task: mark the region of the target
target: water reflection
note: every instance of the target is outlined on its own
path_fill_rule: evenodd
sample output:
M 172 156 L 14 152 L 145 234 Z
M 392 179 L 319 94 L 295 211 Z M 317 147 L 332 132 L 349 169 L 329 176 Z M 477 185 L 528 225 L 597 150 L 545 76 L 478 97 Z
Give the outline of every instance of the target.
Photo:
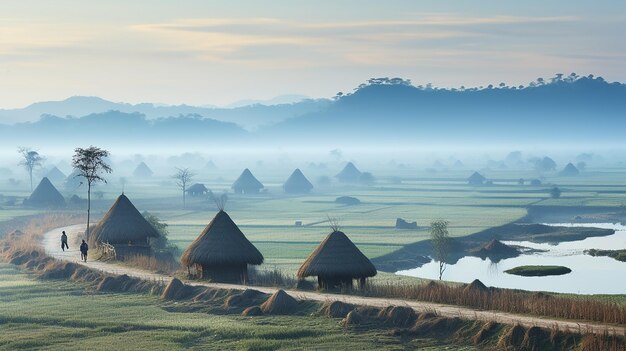
M 444 275 L 445 280 L 468 283 L 477 278 L 489 286 L 520 289 L 535 291 L 548 291 L 568 293 L 593 294 L 626 294 L 626 263 L 607 257 L 593 257 L 583 254 L 584 250 L 593 248 L 600 249 L 619 249 L 626 248 L 626 227 L 619 224 L 602 223 L 590 224 L 575 224 L 567 223 L 550 225 L 610 228 L 615 229 L 616 233 L 610 236 L 589 238 L 582 240 L 555 244 L 535 243 L 524 241 L 504 241 L 508 245 L 517 245 L 545 251 L 522 255 L 518 257 L 500 260 L 497 264 L 488 259 L 467 256 L 462 258 L 455 264 L 449 264 Z M 537 277 L 522 277 L 504 273 L 504 271 L 522 265 L 562 265 L 572 269 L 572 273 L 561 276 Z M 438 279 L 438 262 L 433 261 L 421 267 L 398 272 L 398 274 L 434 279 Z

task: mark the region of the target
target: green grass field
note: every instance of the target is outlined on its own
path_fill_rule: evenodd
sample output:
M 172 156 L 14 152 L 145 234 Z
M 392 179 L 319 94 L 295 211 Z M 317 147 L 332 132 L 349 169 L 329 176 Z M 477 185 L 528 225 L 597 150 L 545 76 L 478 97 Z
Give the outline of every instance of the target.
M 426 339 L 404 340 L 400 337 L 392 336 L 389 330 L 374 330 L 350 331 L 340 326 L 339 320 L 305 315 L 299 316 L 243 317 L 236 315 L 224 315 L 190 312 L 172 312 L 172 302 L 164 302 L 153 296 L 134 294 L 105 294 L 87 290 L 82 285 L 65 281 L 39 281 L 7 264 L 0 264 L 0 346 L 0 350 L 109 350 L 113 349 L 176 350 L 269 350 L 308 349 L 331 350 L 349 349 L 368 350 L 394 350 L 419 348 L 425 350 L 471 350 L 475 348 L 441 344 L 435 340 Z

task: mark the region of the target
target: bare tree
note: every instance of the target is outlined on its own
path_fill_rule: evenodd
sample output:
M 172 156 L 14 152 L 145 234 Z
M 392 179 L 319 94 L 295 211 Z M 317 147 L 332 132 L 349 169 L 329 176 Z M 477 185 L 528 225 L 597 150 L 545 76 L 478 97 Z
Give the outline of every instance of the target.
M 41 166 L 45 158 L 38 153 L 38 152 L 26 147 L 19 147 L 18 152 L 22 155 L 23 159 L 19 163 L 19 165 L 24 166 L 29 174 L 30 180 L 30 184 L 31 192 L 33 189 L 33 170 L 37 167 Z
M 187 185 L 192 179 L 196 175 L 187 168 L 182 169 L 180 168 L 176 168 L 177 172 L 171 177 L 177 180 L 176 182 L 177 186 L 181 188 L 183 197 L 183 208 L 187 207 L 186 206 L 186 193 Z
M 84 177 L 87 182 L 88 188 L 87 228 L 86 233 L 86 237 L 89 238 L 90 209 L 91 189 L 92 185 L 98 182 L 102 182 L 106 183 L 105 179 L 101 177 L 100 173 L 111 173 L 112 171 L 109 165 L 105 163 L 105 158 L 109 156 L 109 151 L 97 147 L 91 146 L 88 148 L 76 148 L 72 161 L 73 167 L 78 171 L 75 177 Z
M 444 220 L 439 219 L 431 222 L 431 241 L 433 246 L 435 259 L 439 262 L 439 280 L 441 280 L 444 272 L 446 268 L 446 261 L 449 251 L 450 247 L 450 243 L 449 234 L 447 229 L 449 222 Z

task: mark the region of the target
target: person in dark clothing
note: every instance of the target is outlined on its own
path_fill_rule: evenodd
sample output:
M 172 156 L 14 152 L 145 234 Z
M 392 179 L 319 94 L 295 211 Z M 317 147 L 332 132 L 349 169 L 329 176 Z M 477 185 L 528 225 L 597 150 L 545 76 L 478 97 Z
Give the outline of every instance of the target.
M 86 240 L 82 240 L 82 242 L 80 246 L 81 258 L 82 261 L 87 262 L 88 244 L 84 241 Z
M 64 252 L 66 248 L 67 249 L 69 250 L 69 247 L 67 241 L 68 239 L 66 234 L 65 231 L 62 231 L 61 240 L 61 247 Z

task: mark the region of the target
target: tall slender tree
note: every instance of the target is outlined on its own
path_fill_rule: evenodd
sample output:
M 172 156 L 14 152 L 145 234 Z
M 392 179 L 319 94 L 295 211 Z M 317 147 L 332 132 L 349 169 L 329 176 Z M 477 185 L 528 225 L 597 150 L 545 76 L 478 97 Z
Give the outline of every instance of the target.
M 177 186 L 181 188 L 182 192 L 183 200 L 183 208 L 187 207 L 186 206 L 186 195 L 187 185 L 192 179 L 195 174 L 187 168 L 182 169 L 180 168 L 176 168 L 176 173 L 171 177 L 177 180 L 176 181 Z
M 103 173 L 111 173 L 112 171 L 111 167 L 105 162 L 105 158 L 109 156 L 109 151 L 97 147 L 91 146 L 87 148 L 76 148 L 73 158 L 73 167 L 78 171 L 75 177 L 84 177 L 87 182 L 88 190 L 87 226 L 86 237 L 89 238 L 90 211 L 91 189 L 94 184 L 100 182 L 108 182 L 100 175 Z
M 439 219 L 431 222 L 431 241 L 433 246 L 435 259 L 439 262 L 439 280 L 441 280 L 444 272 L 446 268 L 446 262 L 450 247 L 450 243 L 449 234 L 447 229 L 449 222 L 444 220 Z
M 45 158 L 38 153 L 38 152 L 26 147 L 19 147 L 18 150 L 22 157 L 22 159 L 19 163 L 19 165 L 24 166 L 29 174 L 30 180 L 30 186 L 32 192 L 33 190 L 33 170 L 37 167 L 41 166 Z

